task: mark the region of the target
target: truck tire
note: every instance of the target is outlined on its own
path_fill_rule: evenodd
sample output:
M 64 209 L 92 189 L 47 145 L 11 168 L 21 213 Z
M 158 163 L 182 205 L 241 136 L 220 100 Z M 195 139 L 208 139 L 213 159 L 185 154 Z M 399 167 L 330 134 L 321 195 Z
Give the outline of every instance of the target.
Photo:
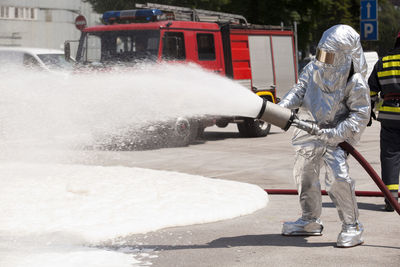
M 238 129 L 241 136 L 246 137 L 264 137 L 268 135 L 270 131 L 271 125 L 271 124 L 265 122 L 260 120 L 249 118 L 245 118 L 243 122 L 237 124 Z
M 199 139 L 203 138 L 204 133 L 205 129 L 205 127 L 203 126 L 199 126 L 199 128 L 197 130 L 197 139 Z
M 183 117 L 180 117 L 176 120 L 174 128 L 175 126 L 174 132 L 176 133 L 172 135 L 173 137 L 173 141 L 172 139 L 171 145 L 175 147 L 185 146 L 189 145 L 191 141 L 190 137 L 191 133 L 191 128 L 192 126 L 188 119 L 187 119 Z
M 220 119 L 222 120 L 217 120 L 216 122 L 216 126 L 220 128 L 224 128 L 228 126 L 229 122 L 229 120 L 224 119 L 226 120 Z
M 200 120 L 196 119 L 192 119 L 194 120 L 190 120 L 190 141 L 192 142 L 197 140 L 201 138 L 204 132 L 204 128 L 205 129 Z

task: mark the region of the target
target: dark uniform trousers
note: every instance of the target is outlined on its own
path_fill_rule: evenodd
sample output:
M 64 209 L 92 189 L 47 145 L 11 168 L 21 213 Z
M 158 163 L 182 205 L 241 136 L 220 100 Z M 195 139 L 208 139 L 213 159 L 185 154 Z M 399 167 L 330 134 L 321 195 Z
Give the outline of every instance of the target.
M 400 126 L 394 126 L 391 122 L 381 121 L 380 144 L 380 149 L 381 147 L 380 156 L 382 170 L 382 174 L 381 172 L 383 182 L 387 185 L 393 196 L 398 200 L 398 191 L 400 168 Z

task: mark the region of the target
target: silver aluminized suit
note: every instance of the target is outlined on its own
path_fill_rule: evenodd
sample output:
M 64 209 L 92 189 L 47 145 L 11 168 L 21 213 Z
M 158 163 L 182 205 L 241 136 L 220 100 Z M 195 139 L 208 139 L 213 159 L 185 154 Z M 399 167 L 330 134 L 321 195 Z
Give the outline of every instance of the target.
M 294 168 L 294 176 L 299 192 L 300 203 L 302 210 L 302 218 L 306 220 L 319 221 L 322 207 L 321 188 L 319 178 L 321 166 L 325 165 L 326 169 L 325 180 L 326 188 L 333 202 L 336 206 L 343 225 L 358 225 L 358 210 L 354 190 L 354 183 L 349 176 L 349 169 L 346 160 L 348 155 L 337 145 L 344 141 L 354 144 L 358 141 L 369 120 L 370 114 L 370 105 L 369 88 L 365 78 L 367 71 L 367 65 L 360 42 L 359 34 L 352 28 L 346 25 L 336 25 L 325 31 L 318 45 L 317 57 L 305 67 L 299 78 L 298 83 L 287 93 L 279 104 L 284 107 L 292 109 L 299 109 L 298 114 L 299 119 L 315 123 L 321 129 L 317 135 L 312 135 L 300 129 L 296 129 L 292 140 L 296 153 Z M 350 78 L 351 68 L 352 64 L 354 73 Z

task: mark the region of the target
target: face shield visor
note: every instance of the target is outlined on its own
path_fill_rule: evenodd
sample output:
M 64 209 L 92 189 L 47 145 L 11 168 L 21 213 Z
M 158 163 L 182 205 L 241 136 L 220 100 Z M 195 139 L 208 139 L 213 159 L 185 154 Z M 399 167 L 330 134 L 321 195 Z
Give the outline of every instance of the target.
M 316 56 L 316 60 L 322 63 L 328 64 L 330 65 L 334 65 L 335 53 L 331 52 L 321 49 L 317 48 Z
M 336 52 L 332 51 L 321 48 L 317 48 L 317 51 L 315 59 L 314 66 L 313 79 L 323 91 L 328 92 L 333 92 L 344 87 L 345 87 L 348 76 L 350 71 L 351 65 L 351 56 L 347 54 L 335 51 Z

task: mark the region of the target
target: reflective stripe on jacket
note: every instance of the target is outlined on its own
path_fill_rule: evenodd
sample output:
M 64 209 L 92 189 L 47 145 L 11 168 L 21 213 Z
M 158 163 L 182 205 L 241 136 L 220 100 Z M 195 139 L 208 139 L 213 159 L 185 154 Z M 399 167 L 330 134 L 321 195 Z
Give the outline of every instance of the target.
M 383 100 L 382 105 L 378 109 L 379 113 L 378 116 L 378 120 L 400 120 L 400 49 L 396 49 L 389 52 L 389 54 L 379 59 L 375 66 L 370 78 L 368 82 L 370 87 L 370 98 L 376 101 L 378 100 L 378 93 Z

